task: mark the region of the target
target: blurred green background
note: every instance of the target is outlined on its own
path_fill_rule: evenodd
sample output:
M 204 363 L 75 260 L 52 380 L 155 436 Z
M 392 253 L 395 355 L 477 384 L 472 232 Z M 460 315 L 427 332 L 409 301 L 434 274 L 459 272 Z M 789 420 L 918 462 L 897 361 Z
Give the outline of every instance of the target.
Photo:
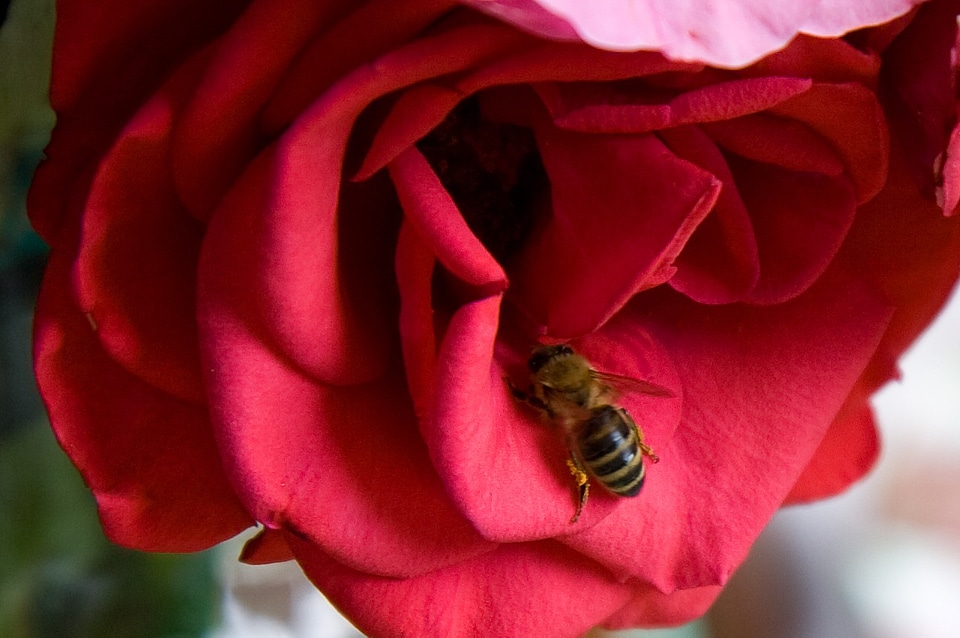
M 73 466 L 58 447 L 47 424 L 31 372 L 31 333 L 32 311 L 43 270 L 46 247 L 30 228 L 25 213 L 26 191 L 55 119 L 46 101 L 54 16 L 54 0 L 5 0 L 0 3 L 0 175 L 0 638 L 170 637 L 204 635 L 217 622 L 220 593 L 215 576 L 216 556 L 210 552 L 186 556 L 140 554 L 117 547 L 105 539 L 99 525 L 93 500 Z

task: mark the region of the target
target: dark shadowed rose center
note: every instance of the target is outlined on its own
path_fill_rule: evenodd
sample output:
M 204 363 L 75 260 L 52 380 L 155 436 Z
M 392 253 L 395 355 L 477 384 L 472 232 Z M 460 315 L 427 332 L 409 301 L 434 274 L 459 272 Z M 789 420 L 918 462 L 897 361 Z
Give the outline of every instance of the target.
M 470 97 L 461 102 L 438 127 L 417 143 L 417 148 L 422 152 L 464 217 L 469 227 L 497 261 L 507 267 L 530 233 L 537 219 L 541 204 L 549 199 L 549 183 L 532 131 L 527 127 L 492 121 L 483 116 L 478 98 Z

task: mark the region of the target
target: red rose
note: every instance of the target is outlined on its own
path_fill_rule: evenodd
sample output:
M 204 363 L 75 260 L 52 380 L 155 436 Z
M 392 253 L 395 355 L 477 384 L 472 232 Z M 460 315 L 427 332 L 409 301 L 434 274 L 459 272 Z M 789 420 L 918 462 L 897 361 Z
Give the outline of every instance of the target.
M 37 373 L 55 430 L 96 496 L 107 535 L 122 545 L 153 551 L 190 551 L 212 546 L 255 523 L 265 528 L 243 553 L 250 563 L 295 558 L 321 590 L 363 630 L 374 635 L 576 635 L 597 624 L 613 627 L 680 623 L 704 612 L 778 506 L 834 494 L 861 476 L 876 458 L 877 438 L 866 397 L 895 373 L 895 360 L 937 311 L 960 270 L 960 220 L 942 215 L 936 193 L 951 212 L 958 196 L 954 157 L 944 155 L 954 118 L 953 65 L 956 7 L 938 0 L 891 24 L 834 40 L 799 36 L 788 47 L 738 71 L 542 39 L 448 2 L 220 2 L 59 3 L 52 100 L 60 119 L 31 193 L 33 223 L 53 247 L 35 328 Z M 525 388 L 526 359 L 537 340 L 570 342 L 601 370 L 669 387 L 676 397 L 620 396 L 660 458 L 637 498 L 617 498 L 596 486 L 579 522 L 570 524 L 576 494 L 560 434 L 512 394 L 504 377 Z

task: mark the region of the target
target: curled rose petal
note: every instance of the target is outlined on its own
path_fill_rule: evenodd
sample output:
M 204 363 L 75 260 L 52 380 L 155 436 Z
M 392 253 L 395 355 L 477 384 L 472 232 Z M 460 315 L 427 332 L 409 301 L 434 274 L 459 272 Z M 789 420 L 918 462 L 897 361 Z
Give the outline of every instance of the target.
M 719 148 L 698 127 L 678 127 L 660 134 L 674 154 L 707 170 L 723 182 L 720 192 L 712 211 L 696 229 L 685 248 L 675 261 L 676 273 L 669 281 L 670 286 L 696 300 L 705 303 L 726 303 L 744 299 L 756 285 L 760 274 L 760 265 L 757 250 L 757 241 L 748 211 L 736 188 L 734 177 Z
M 251 305 L 245 273 L 238 273 L 236 258 L 237 217 L 249 214 L 249 209 L 228 201 L 212 218 L 199 270 L 199 324 L 215 430 L 228 462 L 227 470 L 244 502 L 259 521 L 270 527 L 291 529 L 357 569 L 390 576 L 410 576 L 486 550 L 486 545 L 454 511 L 439 482 L 422 468 L 431 467 L 400 375 L 387 373 L 366 384 L 332 385 L 311 377 L 266 343 L 257 332 L 261 309 Z M 417 531 L 420 519 L 428 516 L 435 521 L 433 542 Z M 391 478 L 385 482 L 377 468 L 390 467 Z M 429 560 L 423 553 L 432 543 L 437 553 Z M 242 197 L 248 203 L 258 199 Z
M 347 569 L 313 547 L 293 539 L 291 544 L 304 571 L 327 595 L 335 605 L 353 619 L 359 628 L 370 635 L 489 636 L 579 636 L 595 625 L 597 615 L 604 617 L 613 613 L 629 599 L 630 588 L 611 579 L 609 575 L 588 560 L 551 541 L 520 545 L 502 544 L 495 552 L 416 578 L 392 581 Z M 489 614 L 489 609 L 499 609 L 503 613 Z M 584 592 L 589 592 L 589 605 L 584 599 Z
M 531 320 L 545 327 L 545 334 L 562 339 L 574 338 L 596 330 L 636 294 L 665 282 L 674 274 L 673 262 L 716 201 L 721 186 L 713 176 L 676 157 L 654 136 L 587 136 L 545 127 L 538 129 L 538 140 L 552 185 L 553 212 L 549 221 L 521 252 L 513 276 L 516 303 Z M 617 177 L 616 166 L 631 164 L 637 178 L 627 183 Z
M 79 304 L 98 328 L 98 337 L 113 358 L 137 375 L 174 396 L 197 403 L 203 400 L 194 308 L 195 272 L 204 228 L 183 209 L 173 187 L 169 171 L 171 126 L 181 105 L 177 103 L 191 90 L 196 79 L 195 65 L 181 74 L 140 111 L 106 156 L 92 184 L 82 230 L 84 240 L 78 255 L 75 274 Z
M 38 382 L 52 421 L 58 424 L 57 439 L 72 458 L 96 498 L 101 521 L 108 536 L 119 544 L 147 551 L 184 552 L 206 549 L 240 532 L 252 522 L 235 495 L 225 475 L 204 405 L 173 397 L 123 368 L 108 356 L 99 340 L 95 323 L 73 301 L 68 288 L 70 261 L 69 244 L 58 244 L 49 263 L 37 311 L 35 358 Z M 59 236 L 61 241 L 78 238 L 77 230 L 66 227 Z

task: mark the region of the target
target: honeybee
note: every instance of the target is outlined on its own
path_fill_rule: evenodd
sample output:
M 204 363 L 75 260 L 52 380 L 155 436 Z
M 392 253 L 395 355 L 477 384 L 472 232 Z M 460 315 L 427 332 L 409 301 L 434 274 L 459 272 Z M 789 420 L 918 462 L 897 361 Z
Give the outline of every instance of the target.
M 531 383 L 529 393 L 518 389 L 507 379 L 508 386 L 515 397 L 542 411 L 564 433 L 569 453 L 567 464 L 577 486 L 579 499 L 571 524 L 578 520 L 589 497 L 591 476 L 613 494 L 633 498 L 641 491 L 645 476 L 644 455 L 656 464 L 660 459 L 644 441 L 643 433 L 626 409 L 614 404 L 616 393 L 614 386 L 655 397 L 674 397 L 674 393 L 668 389 L 646 381 L 600 372 L 592 368 L 589 362 L 567 345 L 538 346 L 528 360 Z

